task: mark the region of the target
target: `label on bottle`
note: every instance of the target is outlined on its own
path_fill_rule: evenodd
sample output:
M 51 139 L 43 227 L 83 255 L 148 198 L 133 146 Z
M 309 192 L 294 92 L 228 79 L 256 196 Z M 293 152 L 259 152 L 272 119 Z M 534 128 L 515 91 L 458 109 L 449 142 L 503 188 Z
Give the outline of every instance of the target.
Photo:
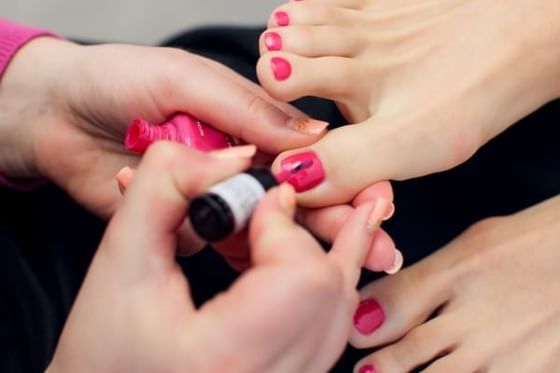
M 208 192 L 218 195 L 227 203 L 231 210 L 235 223 L 234 233 L 241 231 L 246 225 L 257 205 L 264 196 L 266 191 L 256 178 L 246 173 L 242 173 L 234 176 L 226 180 L 211 187 Z

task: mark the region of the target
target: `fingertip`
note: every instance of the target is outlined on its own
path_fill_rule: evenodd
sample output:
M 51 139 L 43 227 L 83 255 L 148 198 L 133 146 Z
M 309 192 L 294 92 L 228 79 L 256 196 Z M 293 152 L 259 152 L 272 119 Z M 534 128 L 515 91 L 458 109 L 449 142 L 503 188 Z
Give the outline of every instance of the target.
M 128 187 L 134 176 L 135 172 L 131 167 L 126 166 L 119 171 L 115 177 L 116 180 L 119 188 L 121 195 L 124 195 L 125 192 Z
M 381 182 L 376 182 L 362 190 L 354 199 L 351 204 L 355 207 L 358 206 L 365 202 L 373 200 L 377 198 L 383 198 L 388 201 L 392 203 L 394 196 L 392 187 L 390 181 L 379 181 Z M 394 212 L 394 205 L 389 208 L 393 211 L 388 211 L 386 220 L 392 216 Z
M 380 229 L 376 232 L 365 261 L 364 267 L 371 271 L 377 272 L 381 272 L 393 269 L 394 270 L 396 262 L 396 247 L 394 242 L 388 233 L 384 229 Z
M 278 187 L 278 197 L 280 205 L 288 216 L 292 218 L 294 217 L 296 205 L 296 197 L 294 188 L 290 184 L 284 183 Z

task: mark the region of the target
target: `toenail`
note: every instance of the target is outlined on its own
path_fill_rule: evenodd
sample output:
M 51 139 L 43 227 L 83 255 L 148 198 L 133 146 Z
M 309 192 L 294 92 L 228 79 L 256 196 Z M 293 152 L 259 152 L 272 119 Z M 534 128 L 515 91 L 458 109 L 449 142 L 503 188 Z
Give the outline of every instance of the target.
M 355 327 L 358 332 L 364 335 L 368 335 L 371 334 L 381 326 L 385 320 L 385 315 L 383 310 L 381 306 L 376 300 L 371 299 L 362 301 L 355 312 L 353 322 Z
M 311 151 L 301 152 L 303 153 L 292 154 L 281 161 L 281 170 L 275 177 L 281 182 L 286 182 L 293 186 L 298 193 L 310 190 L 322 183 L 325 179 L 325 172 L 321 161 L 315 152 Z
M 373 365 L 364 365 L 366 366 L 362 366 L 359 370 L 359 373 L 378 373 Z
M 277 51 L 282 49 L 282 39 L 281 37 L 278 33 L 274 32 L 266 32 L 264 36 L 264 43 L 266 48 L 270 51 Z
M 283 11 L 277 11 L 279 12 L 275 12 L 274 17 L 275 15 L 276 22 L 278 26 L 288 26 L 290 22 L 289 14 Z
M 291 64 L 285 59 L 280 57 L 275 57 L 271 59 L 271 65 L 273 73 L 277 81 L 283 81 L 289 78 L 291 74 L 292 70 Z

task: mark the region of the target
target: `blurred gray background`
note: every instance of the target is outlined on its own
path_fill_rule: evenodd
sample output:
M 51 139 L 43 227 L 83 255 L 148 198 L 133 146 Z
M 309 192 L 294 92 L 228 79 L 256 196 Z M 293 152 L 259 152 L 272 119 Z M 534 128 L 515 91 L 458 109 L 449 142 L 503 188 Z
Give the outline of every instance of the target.
M 233 25 L 253 25 L 264 24 L 274 7 L 285 2 L 281 0 L 0 0 L 0 16 L 14 20 L 48 28 L 68 37 L 100 41 L 111 41 L 152 44 L 179 31 L 198 26 L 222 24 Z

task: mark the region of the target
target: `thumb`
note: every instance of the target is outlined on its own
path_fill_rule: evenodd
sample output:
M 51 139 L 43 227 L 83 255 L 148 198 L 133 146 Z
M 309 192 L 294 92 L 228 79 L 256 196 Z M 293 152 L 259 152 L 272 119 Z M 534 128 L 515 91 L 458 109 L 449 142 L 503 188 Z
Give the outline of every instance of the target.
M 249 167 L 250 158 L 242 157 L 221 157 L 196 151 L 178 144 L 160 141 L 149 148 L 127 189 L 122 206 L 116 213 L 109 226 L 102 245 L 103 249 L 116 260 L 121 260 L 127 263 L 126 267 L 136 271 L 141 276 L 150 273 L 166 272 L 171 268 L 176 268 L 175 258 L 177 247 L 177 231 L 185 221 L 188 199 L 201 193 L 213 184 Z M 229 149 L 231 155 L 234 149 Z
M 251 221 L 249 235 L 253 265 L 280 264 L 288 262 L 299 263 L 306 262 L 306 259 L 313 261 L 324 259 L 324 253 L 319 244 L 307 231 L 295 223 L 294 218 L 296 205 L 294 189 L 287 184 L 283 184 L 270 192 L 259 204 Z

